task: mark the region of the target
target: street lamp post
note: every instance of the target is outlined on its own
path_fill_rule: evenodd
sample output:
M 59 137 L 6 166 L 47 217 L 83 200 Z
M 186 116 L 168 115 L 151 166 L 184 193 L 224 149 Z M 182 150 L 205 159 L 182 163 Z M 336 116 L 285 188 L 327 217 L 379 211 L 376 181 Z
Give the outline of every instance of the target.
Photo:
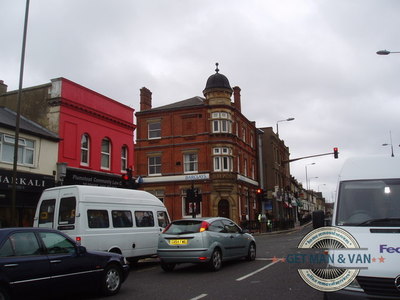
M 22 44 L 21 58 L 19 78 L 19 84 L 17 100 L 16 123 L 15 128 L 14 145 L 13 168 L 12 175 L 11 204 L 11 221 L 14 226 L 19 226 L 18 221 L 16 217 L 16 184 L 17 176 L 18 154 L 19 139 L 20 123 L 20 115 L 21 105 L 22 91 L 23 79 L 25 56 L 27 30 L 29 10 L 29 5 L 30 1 L 26 0 L 25 14 L 24 23 L 23 37 Z
M 389 131 L 390 137 L 390 142 L 389 144 L 387 143 L 382 144 L 382 146 L 386 146 L 390 145 L 391 147 L 391 157 L 394 157 L 394 153 L 393 148 L 392 138 L 391 131 Z
M 279 130 L 278 123 L 281 122 L 292 121 L 296 119 L 292 117 L 290 118 L 289 118 L 282 120 L 278 120 L 276 123 L 276 134 L 279 135 Z
M 312 179 L 317 179 L 320 177 L 316 176 L 318 177 L 313 177 L 309 178 L 308 187 L 309 185 L 309 191 L 311 188 L 310 184 L 311 180 Z
M 308 181 L 308 177 L 307 166 L 314 165 L 317 163 L 309 163 L 311 164 L 306 164 L 305 167 L 306 181 L 306 187 L 307 191 L 309 190 Z

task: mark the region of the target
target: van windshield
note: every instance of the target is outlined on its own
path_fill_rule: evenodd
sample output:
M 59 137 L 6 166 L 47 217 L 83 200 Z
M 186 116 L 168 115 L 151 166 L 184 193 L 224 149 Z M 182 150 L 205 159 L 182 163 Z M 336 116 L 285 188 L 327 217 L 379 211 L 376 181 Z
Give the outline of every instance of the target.
M 388 180 L 369 180 L 347 181 L 342 182 L 339 187 L 338 206 L 336 220 L 337 225 L 342 226 L 377 226 L 400 227 L 400 179 L 392 179 Z

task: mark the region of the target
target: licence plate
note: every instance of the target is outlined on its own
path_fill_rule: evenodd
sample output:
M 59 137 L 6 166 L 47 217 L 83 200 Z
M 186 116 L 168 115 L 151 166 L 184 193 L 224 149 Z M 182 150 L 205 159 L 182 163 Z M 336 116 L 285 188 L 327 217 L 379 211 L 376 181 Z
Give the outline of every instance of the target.
M 169 243 L 171 245 L 186 245 L 188 244 L 188 240 L 186 239 L 178 239 L 174 240 L 170 240 Z

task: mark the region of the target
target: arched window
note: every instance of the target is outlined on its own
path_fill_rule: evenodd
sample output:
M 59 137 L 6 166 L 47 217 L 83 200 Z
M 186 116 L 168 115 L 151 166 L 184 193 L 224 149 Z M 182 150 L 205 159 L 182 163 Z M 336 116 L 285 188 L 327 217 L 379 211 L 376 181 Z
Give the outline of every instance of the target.
M 121 149 L 121 171 L 125 171 L 127 169 L 128 165 L 128 148 L 125 144 Z
M 85 133 L 85 134 L 82 135 L 81 140 L 81 159 L 80 164 L 83 166 L 89 166 L 89 162 L 90 146 L 90 142 L 89 135 Z
M 101 150 L 101 168 L 109 170 L 110 169 L 111 155 L 111 144 L 109 139 L 108 138 L 104 138 L 102 141 Z

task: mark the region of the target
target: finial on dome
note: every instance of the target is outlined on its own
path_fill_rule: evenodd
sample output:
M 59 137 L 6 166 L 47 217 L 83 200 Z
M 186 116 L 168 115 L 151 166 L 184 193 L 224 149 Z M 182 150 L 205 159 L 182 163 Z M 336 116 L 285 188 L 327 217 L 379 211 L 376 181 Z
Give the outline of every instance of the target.
M 215 70 L 217 74 L 219 71 L 219 67 L 218 69 L 219 63 L 217 63 L 219 62 L 215 63 L 216 67 L 216 69 Z

